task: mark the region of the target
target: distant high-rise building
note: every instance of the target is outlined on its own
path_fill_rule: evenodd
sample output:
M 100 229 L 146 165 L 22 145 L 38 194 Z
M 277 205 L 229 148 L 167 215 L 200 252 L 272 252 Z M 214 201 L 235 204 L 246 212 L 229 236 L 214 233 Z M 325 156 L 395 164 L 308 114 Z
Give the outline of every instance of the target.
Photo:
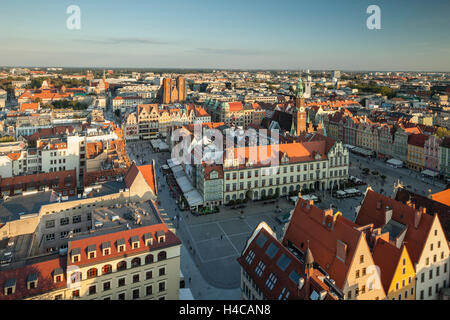
M 165 78 L 163 82 L 163 90 L 162 99 L 162 103 L 166 104 L 170 104 L 172 101 L 172 79 L 170 78 Z
M 163 82 L 162 91 L 162 104 L 168 104 L 180 102 L 184 102 L 186 99 L 186 86 L 184 77 L 179 76 L 176 80 L 176 86 L 174 87 L 172 78 L 165 78 Z
M 177 80 L 178 98 L 179 102 L 184 102 L 186 99 L 186 87 L 185 78 L 180 76 L 177 79 Z
M 332 73 L 332 78 L 335 79 L 340 79 L 341 75 L 341 72 L 338 70 L 334 70 Z

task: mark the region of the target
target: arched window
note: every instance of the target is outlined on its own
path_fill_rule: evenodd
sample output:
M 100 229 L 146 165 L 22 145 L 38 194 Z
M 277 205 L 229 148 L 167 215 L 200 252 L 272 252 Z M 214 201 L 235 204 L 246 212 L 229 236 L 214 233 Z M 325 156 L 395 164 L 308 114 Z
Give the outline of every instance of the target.
M 134 258 L 131 262 L 131 267 L 134 268 L 139 267 L 141 264 L 141 259 L 139 258 Z
M 158 253 L 158 261 L 166 260 L 167 258 L 167 253 L 164 251 L 160 251 L 162 252 Z
M 150 264 L 154 262 L 154 258 L 152 254 L 150 254 L 146 256 L 145 259 L 145 264 Z
M 108 274 L 112 272 L 112 266 L 108 264 L 108 265 L 103 266 L 102 271 L 102 273 L 103 275 Z
M 124 261 L 120 261 L 117 265 L 117 271 L 126 270 L 127 266 L 126 262 Z
M 98 273 L 97 268 L 92 268 L 88 270 L 87 273 L 87 278 L 89 279 L 97 277 Z

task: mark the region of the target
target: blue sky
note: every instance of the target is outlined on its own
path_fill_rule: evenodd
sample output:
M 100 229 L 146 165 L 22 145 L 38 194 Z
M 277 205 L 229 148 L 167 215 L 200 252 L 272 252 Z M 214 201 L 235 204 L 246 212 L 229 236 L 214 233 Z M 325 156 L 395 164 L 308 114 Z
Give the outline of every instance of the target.
M 450 0 L 391 0 L 387 1 L 371 0 L 309 0 L 221 0 L 130 0 L 124 1 L 44 0 L 36 1 L 14 0 L 3 0 L 0 5 L 0 65 L 108 67 L 238 68 L 259 69 L 331 69 L 354 70 L 413 70 L 450 71 Z M 66 8 L 73 3 L 81 8 L 81 30 L 67 30 L 66 25 Z M 370 4 L 380 5 L 382 30 L 369 30 L 366 26 L 367 15 L 366 10 Z

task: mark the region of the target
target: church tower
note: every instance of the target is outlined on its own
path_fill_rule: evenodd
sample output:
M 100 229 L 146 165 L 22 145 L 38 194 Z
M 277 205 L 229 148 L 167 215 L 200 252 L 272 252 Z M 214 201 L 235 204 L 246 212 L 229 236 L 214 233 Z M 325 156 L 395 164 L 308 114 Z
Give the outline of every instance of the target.
M 303 131 L 304 133 L 307 129 L 306 118 L 306 113 L 304 97 L 303 83 L 301 77 L 299 77 L 296 92 L 296 101 L 295 105 L 296 113 L 295 120 L 296 118 L 296 135 L 299 136 Z

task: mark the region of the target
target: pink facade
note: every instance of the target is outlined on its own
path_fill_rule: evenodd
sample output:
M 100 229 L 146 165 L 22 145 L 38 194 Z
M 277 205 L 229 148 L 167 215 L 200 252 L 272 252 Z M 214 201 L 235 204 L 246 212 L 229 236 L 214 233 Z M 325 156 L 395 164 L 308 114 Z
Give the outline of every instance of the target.
M 424 168 L 427 169 L 437 172 L 439 172 L 439 146 L 441 142 L 441 139 L 440 139 L 436 136 L 431 135 L 425 142 L 424 147 Z

